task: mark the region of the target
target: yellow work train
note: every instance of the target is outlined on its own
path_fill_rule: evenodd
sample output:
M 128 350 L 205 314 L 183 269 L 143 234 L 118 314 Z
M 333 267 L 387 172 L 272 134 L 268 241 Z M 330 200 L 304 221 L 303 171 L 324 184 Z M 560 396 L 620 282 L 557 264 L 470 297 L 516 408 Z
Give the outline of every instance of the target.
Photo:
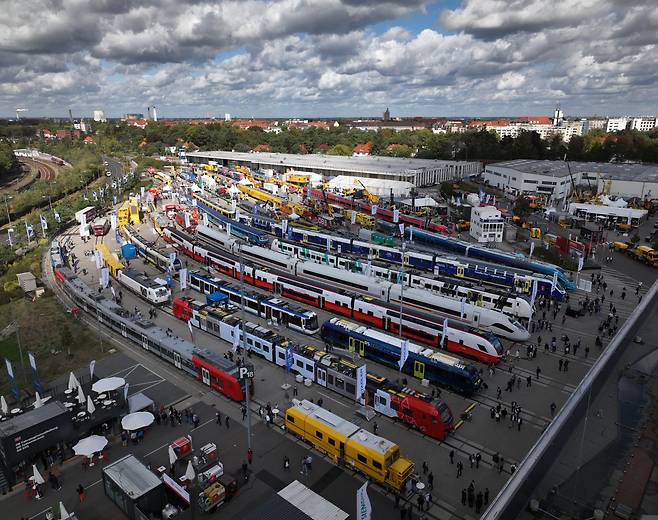
M 414 469 L 413 461 L 401 456 L 399 446 L 388 440 L 373 434 L 309 401 L 293 400 L 293 405 L 286 410 L 285 423 L 287 430 L 309 443 L 318 451 L 331 457 L 335 464 L 343 464 L 364 474 L 385 486 L 399 491 L 403 490 Z
M 113 277 L 117 277 L 119 272 L 125 268 L 125 267 L 117 257 L 116 255 L 112 253 L 106 245 L 102 243 L 98 243 L 100 244 L 96 244 L 96 248 L 101 254 L 104 265 L 108 268 L 110 273 Z
M 267 203 L 268 202 L 273 204 L 277 207 L 279 207 L 284 203 L 283 199 L 265 191 L 249 186 L 242 184 L 237 184 L 237 186 L 240 191 L 253 198 Z

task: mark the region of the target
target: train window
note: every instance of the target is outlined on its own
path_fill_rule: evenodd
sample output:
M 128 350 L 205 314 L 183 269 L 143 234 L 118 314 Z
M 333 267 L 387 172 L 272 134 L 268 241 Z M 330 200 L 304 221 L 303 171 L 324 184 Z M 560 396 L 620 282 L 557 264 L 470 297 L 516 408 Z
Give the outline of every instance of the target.
M 323 439 L 323 435 L 322 432 L 316 430 L 316 437 L 320 439 Z
M 486 354 L 487 350 L 483 345 L 479 344 L 477 344 L 478 347 L 480 351 L 485 352 Z
M 391 408 L 396 411 L 399 409 L 398 404 L 392 400 L 391 403 Z
M 351 383 L 346 383 L 346 391 L 350 394 L 355 394 L 356 392 L 355 385 Z
M 373 466 L 377 469 L 381 470 L 382 468 L 382 467 L 381 463 L 378 462 L 373 460 Z
M 334 439 L 329 437 L 328 439 L 328 443 L 333 446 L 335 446 L 336 443 Z
M 296 364 L 298 367 L 303 369 L 304 367 L 304 363 L 302 361 L 298 360 L 297 359 Z
M 267 345 L 262 345 L 262 348 L 265 353 L 269 353 L 270 351 L 269 346 Z
M 313 370 L 313 366 L 310 364 L 306 364 L 306 370 L 311 371 Z
M 357 457 L 358 460 L 364 464 L 367 464 L 367 458 L 360 454 L 358 454 Z
M 337 377 L 336 376 L 335 383 L 336 388 L 341 389 L 341 390 L 344 389 L 344 381 L 341 379 Z
M 252 344 L 253 346 L 253 340 L 251 338 L 247 338 L 247 344 L 251 346 Z
M 334 379 L 333 375 L 329 374 L 328 373 L 327 379 L 328 377 L 328 384 L 333 386 L 334 384 Z
M 278 355 L 278 359 L 284 360 L 285 358 L 285 353 L 281 352 L 279 352 Z
M 385 397 L 381 396 L 378 397 L 379 402 L 381 405 L 385 405 L 387 404 L 386 399 Z
M 295 420 L 293 416 L 288 414 L 286 418 L 289 422 L 294 423 L 295 421 Z

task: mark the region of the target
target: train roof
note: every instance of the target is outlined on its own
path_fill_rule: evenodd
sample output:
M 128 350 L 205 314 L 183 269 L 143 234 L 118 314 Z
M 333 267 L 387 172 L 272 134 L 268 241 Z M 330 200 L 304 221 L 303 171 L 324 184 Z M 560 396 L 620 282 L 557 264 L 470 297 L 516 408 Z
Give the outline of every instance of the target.
M 333 325 L 347 329 L 355 333 L 387 344 L 397 349 L 401 349 L 401 344 L 403 340 L 396 336 L 392 336 L 342 318 L 333 318 L 329 321 Z M 465 368 L 466 364 L 462 360 L 431 348 L 408 342 L 409 351 L 417 354 L 457 368 Z
M 231 361 L 216 353 L 210 351 L 206 349 L 194 348 L 193 353 L 196 356 L 209 362 L 218 368 L 228 373 L 230 373 L 235 370 L 237 366 L 235 362 Z
M 364 429 L 361 429 L 351 436 L 351 440 L 371 450 L 379 453 L 384 457 L 390 450 L 399 447 L 396 443 L 382 437 L 376 435 Z
M 293 408 L 303 415 L 326 425 L 346 437 L 350 437 L 355 433 L 360 430 L 358 426 L 327 410 L 314 403 L 307 400 L 300 401 L 298 400 L 293 400 Z
M 123 275 L 128 277 L 136 281 L 147 288 L 156 289 L 166 287 L 147 276 L 135 270 L 131 269 L 123 269 L 122 271 Z

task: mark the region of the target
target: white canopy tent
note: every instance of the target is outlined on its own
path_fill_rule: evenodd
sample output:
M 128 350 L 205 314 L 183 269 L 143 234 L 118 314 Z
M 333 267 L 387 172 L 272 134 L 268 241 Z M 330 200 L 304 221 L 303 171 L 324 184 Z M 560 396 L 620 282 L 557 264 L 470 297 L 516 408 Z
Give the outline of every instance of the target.
M 129 414 L 122 418 L 121 423 L 123 429 L 130 431 L 139 430 L 146 427 L 150 425 L 154 422 L 155 418 L 153 414 L 149 412 L 142 411 Z
M 88 457 L 103 450 L 109 442 L 104 436 L 93 435 L 80 440 L 73 448 L 75 454 Z
M 118 377 L 108 377 L 95 382 L 92 386 L 92 390 L 97 393 L 102 393 L 117 390 L 125 385 L 125 379 Z

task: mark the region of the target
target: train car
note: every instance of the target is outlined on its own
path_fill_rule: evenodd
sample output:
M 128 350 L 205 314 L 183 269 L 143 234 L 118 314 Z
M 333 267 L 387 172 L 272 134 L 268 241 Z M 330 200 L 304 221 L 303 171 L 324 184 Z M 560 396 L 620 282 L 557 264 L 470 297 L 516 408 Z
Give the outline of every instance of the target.
M 162 270 L 172 269 L 174 273 L 181 269 L 181 260 L 176 257 L 172 263 L 168 252 L 156 246 L 154 242 L 150 242 L 136 232 L 132 226 L 126 224 L 122 231 L 128 242 L 132 243 L 136 248 L 138 254 L 148 262 Z
M 61 268 L 54 271 L 56 281 L 77 307 L 88 313 L 111 330 L 136 344 L 144 350 L 159 357 L 179 370 L 200 380 L 218 392 L 236 401 L 245 401 L 244 385 L 240 385 L 236 376 L 239 368 L 237 364 L 221 358 L 217 359 L 213 354 L 206 350 L 196 348 L 193 344 L 158 327 L 152 322 L 147 320 L 131 318 L 128 312 L 120 306 L 91 290 L 69 268 Z M 253 381 L 251 390 L 253 394 Z
M 451 389 L 467 396 L 475 394 L 479 389 L 482 383 L 477 369 L 474 365 L 465 363 L 459 359 L 438 351 L 430 351 L 425 347 L 408 342 L 408 358 L 402 367 L 402 371 L 419 379 L 426 379 L 436 385 Z M 341 318 L 333 318 L 322 325 L 321 336 L 326 343 L 355 352 L 364 357 L 394 368 L 399 369 L 403 340 L 398 337 L 388 335 L 381 332 L 349 321 Z
M 103 236 L 107 235 L 110 229 L 110 222 L 106 219 L 102 219 L 102 220 L 92 223 L 91 228 L 94 236 Z
M 224 215 L 214 207 L 211 201 L 195 193 L 193 195 L 199 208 L 208 214 L 208 217 L 230 232 L 230 234 L 254 244 L 261 245 L 265 245 L 270 243 L 266 233 L 262 231 L 241 223 Z
M 457 300 L 467 299 L 466 301 L 488 309 L 499 310 L 526 323 L 532 316 L 532 309 L 529 301 L 524 297 L 507 292 L 496 292 L 478 287 L 460 285 L 454 281 L 447 278 L 425 276 L 419 271 L 400 270 L 391 268 L 386 264 L 371 260 L 365 261 L 344 255 L 334 255 L 322 250 L 281 240 L 275 238 L 270 245 L 272 250 L 284 253 L 305 260 L 367 275 L 395 283 L 402 283 L 406 286 L 427 290 Z
M 119 271 L 116 278 L 120 283 L 139 296 L 153 304 L 160 305 L 167 303 L 171 295 L 171 291 L 165 286 L 134 270 L 124 268 Z
M 421 229 L 406 229 L 404 234 L 413 235 L 414 240 L 427 243 L 453 253 L 485 261 L 533 272 L 552 277 L 556 276 L 560 284 L 567 289 L 574 289 L 578 286 L 562 269 L 555 265 L 537 260 L 533 260 L 516 254 L 484 247 L 480 245 L 467 242 L 456 238 L 434 233 Z
M 116 255 L 110 251 L 108 247 L 104 243 L 96 244 L 96 248 L 100 253 L 104 264 L 109 270 L 111 276 L 116 278 L 121 270 L 125 268 Z
M 285 417 L 286 430 L 312 445 L 315 449 L 331 458 L 335 464 L 343 464 L 350 468 L 358 471 L 384 486 L 400 492 L 404 490 L 407 481 L 413 473 L 414 465 L 412 461 L 401 456 L 399 446 L 391 441 L 373 434 L 309 401 L 300 401 L 295 399 L 292 406 L 286 410 Z

